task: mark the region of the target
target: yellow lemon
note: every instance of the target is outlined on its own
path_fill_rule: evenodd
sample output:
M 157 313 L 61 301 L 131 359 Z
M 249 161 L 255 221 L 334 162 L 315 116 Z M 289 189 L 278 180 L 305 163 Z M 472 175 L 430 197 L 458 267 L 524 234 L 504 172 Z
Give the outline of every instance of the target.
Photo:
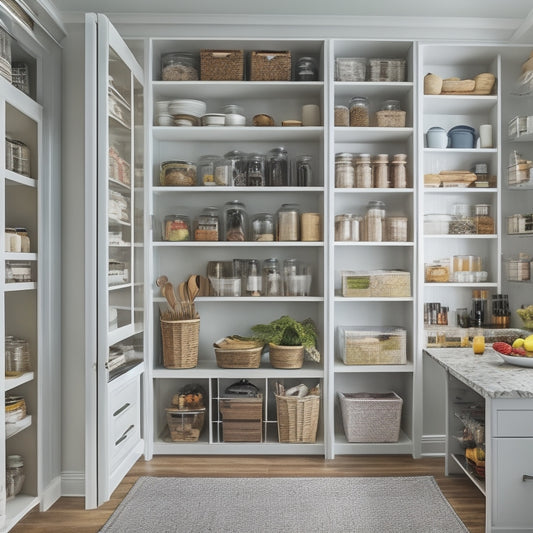
M 524 346 L 525 340 L 522 338 L 518 338 L 513 342 L 512 347 L 515 348 L 519 348 Z
M 524 341 L 524 343 L 523 347 L 524 347 L 526 351 L 533 351 L 533 335 L 529 335 Z

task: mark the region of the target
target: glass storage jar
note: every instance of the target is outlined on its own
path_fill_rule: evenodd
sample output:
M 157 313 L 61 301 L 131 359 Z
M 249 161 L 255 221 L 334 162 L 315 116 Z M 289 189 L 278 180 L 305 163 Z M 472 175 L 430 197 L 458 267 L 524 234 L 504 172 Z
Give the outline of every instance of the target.
M 265 167 L 265 155 L 257 153 L 248 154 L 247 161 L 246 186 L 259 187 L 265 186 L 266 182 Z
M 350 116 L 350 126 L 355 127 L 369 127 L 369 108 L 368 99 L 365 97 L 352 97 L 349 104 Z
M 195 221 L 194 236 L 194 241 L 219 241 L 219 212 L 217 207 L 205 207 Z
M 267 185 L 272 187 L 289 186 L 289 176 L 288 157 L 286 149 L 283 147 L 278 147 L 269 151 L 267 157 Z
M 403 216 L 394 216 L 385 218 L 386 236 L 386 241 L 401 242 L 407 242 L 408 221 L 407 217 Z
M 473 216 L 472 215 L 472 206 L 468 204 L 454 204 L 452 207 L 452 219 L 449 225 L 449 234 L 457 235 L 474 234 L 476 233 L 476 228 Z
M 283 266 L 283 294 L 286 296 L 309 296 L 312 279 L 311 266 L 297 259 L 289 258 L 284 261 Z
M 384 202 L 380 201 L 370 201 L 367 206 L 367 209 L 364 221 L 366 241 L 379 242 L 383 241 L 386 236 L 385 231 L 385 222 L 386 210 Z
M 16 228 L 16 234 L 20 237 L 21 243 L 20 251 L 23 253 L 29 253 L 30 251 L 30 240 L 27 229 L 25 228 Z
M 355 167 L 355 188 L 372 188 L 372 170 L 370 156 L 369 154 L 357 154 L 354 159 Z
M 362 218 L 363 217 L 351 214 L 341 214 L 335 216 L 335 241 L 360 241 L 360 233 Z
M 390 172 L 390 177 L 392 184 L 392 188 L 407 188 L 407 177 L 406 173 L 407 155 L 405 154 L 394 154 L 389 168 Z
M 318 81 L 318 70 L 317 63 L 315 58 L 306 56 L 298 58 L 295 68 L 295 75 L 296 81 Z
M 29 68 L 27 64 L 22 62 L 14 62 L 11 67 L 12 73 L 12 84 L 20 90 L 27 95 L 30 95 L 30 87 Z
M 6 168 L 12 171 L 27 177 L 30 177 L 30 149 L 21 141 L 6 137 Z
M 252 222 L 251 226 L 252 230 L 252 241 L 274 241 L 275 231 L 274 222 L 274 218 L 272 214 L 266 213 L 259 213 L 252 218 Z
M 312 185 L 312 155 L 298 155 L 295 160 L 293 178 L 293 185 L 300 187 L 307 187 Z
M 476 234 L 495 234 L 495 225 L 493 217 L 490 215 L 491 205 L 489 204 L 474 204 L 474 221 L 476 228 Z
M 197 176 L 199 185 L 210 186 L 215 186 L 215 162 L 221 158 L 219 156 L 211 155 L 204 155 L 199 159 L 197 166 Z
M 181 214 L 174 214 L 165 216 L 163 228 L 163 233 L 162 237 L 164 241 L 176 242 L 183 241 L 190 241 L 190 221 L 188 216 Z
M 6 462 L 6 500 L 12 500 L 15 496 L 21 492 L 25 480 L 24 463 L 23 457 L 20 455 L 8 455 Z
M 298 241 L 300 237 L 300 219 L 299 206 L 296 204 L 283 204 L 278 211 L 277 216 L 277 241 Z
M 214 177 L 215 185 L 220 186 L 227 186 L 232 185 L 233 180 L 232 175 L 233 168 L 230 160 L 224 158 L 220 158 L 214 161 Z
M 247 229 L 248 227 L 248 221 L 246 209 L 244 204 L 238 200 L 234 200 L 226 203 L 224 207 L 224 240 L 229 241 L 246 241 L 248 233 Z
M 6 79 L 11 83 L 12 82 L 11 65 L 11 38 L 9 34 L 0 26 L 0 75 Z
M 30 262 L 22 261 L 12 261 L 10 262 L 6 262 L 5 271 L 5 279 L 6 283 L 23 282 L 32 282 L 32 271 Z
M 336 105 L 334 108 L 334 127 L 348 127 L 350 124 L 350 116 L 349 107 L 342 105 Z
M 249 259 L 246 266 L 246 296 L 260 296 L 262 292 L 262 276 L 258 259 Z
M 164 81 L 189 81 L 198 80 L 198 61 L 192 53 L 184 52 L 172 52 L 161 55 L 161 79 Z
M 262 278 L 262 296 L 282 296 L 282 281 L 280 268 L 278 259 L 274 258 L 270 258 L 263 261 Z
M 355 185 L 355 170 L 353 164 L 353 157 L 351 153 L 338 153 L 335 157 L 335 188 L 353 188 Z
M 9 252 L 20 253 L 22 250 L 22 240 L 16 229 L 17 228 L 13 228 L 5 227 L 5 240 L 4 251 Z
M 241 106 L 233 104 L 230 104 L 223 106 L 221 111 L 225 116 L 225 126 L 244 126 L 246 122 L 246 117 L 245 117 L 243 108 Z
M 232 169 L 232 184 L 237 187 L 242 187 L 246 186 L 246 174 L 247 164 L 246 155 L 244 152 L 237 150 L 233 150 L 224 154 L 224 158 L 229 161 L 230 161 Z
M 5 340 L 5 369 L 6 375 L 14 375 L 19 373 L 30 372 L 32 369 L 31 358 L 29 348 L 29 344 L 27 340 L 11 336 L 7 336 Z
M 160 179 L 160 184 L 163 186 L 192 186 L 196 185 L 197 172 L 197 168 L 194 163 L 187 161 L 167 161 L 162 163 L 161 162 Z
M 373 187 L 378 188 L 389 188 L 389 158 L 388 154 L 378 154 L 372 157 L 372 165 L 373 183 Z

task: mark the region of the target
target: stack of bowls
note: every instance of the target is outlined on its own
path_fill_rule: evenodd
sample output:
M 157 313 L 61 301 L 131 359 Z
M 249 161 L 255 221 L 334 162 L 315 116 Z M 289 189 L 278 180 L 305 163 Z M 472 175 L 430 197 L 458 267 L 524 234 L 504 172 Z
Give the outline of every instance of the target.
M 207 106 L 204 101 L 189 99 L 179 99 L 170 101 L 168 108 L 169 115 L 173 115 L 174 125 L 179 126 L 196 126 L 200 124 L 200 119 L 206 112 Z

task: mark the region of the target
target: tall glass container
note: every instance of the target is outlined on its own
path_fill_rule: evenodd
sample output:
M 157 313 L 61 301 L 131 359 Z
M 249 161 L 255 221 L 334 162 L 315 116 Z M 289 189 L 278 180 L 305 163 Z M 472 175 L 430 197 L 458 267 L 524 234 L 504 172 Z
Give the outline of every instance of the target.
M 248 233 L 247 229 L 248 225 L 247 215 L 245 205 L 239 201 L 235 200 L 226 203 L 224 207 L 224 240 L 229 241 L 246 241 Z

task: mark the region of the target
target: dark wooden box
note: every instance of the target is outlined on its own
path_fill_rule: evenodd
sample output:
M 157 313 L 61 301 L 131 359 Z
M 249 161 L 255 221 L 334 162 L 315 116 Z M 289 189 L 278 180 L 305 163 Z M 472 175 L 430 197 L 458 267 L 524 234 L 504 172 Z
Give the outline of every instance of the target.
M 219 405 L 222 421 L 223 442 L 262 442 L 263 399 L 262 396 L 254 398 L 224 398 L 220 400 Z

